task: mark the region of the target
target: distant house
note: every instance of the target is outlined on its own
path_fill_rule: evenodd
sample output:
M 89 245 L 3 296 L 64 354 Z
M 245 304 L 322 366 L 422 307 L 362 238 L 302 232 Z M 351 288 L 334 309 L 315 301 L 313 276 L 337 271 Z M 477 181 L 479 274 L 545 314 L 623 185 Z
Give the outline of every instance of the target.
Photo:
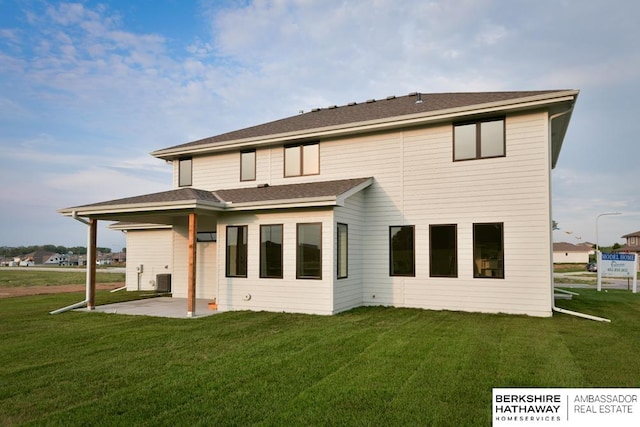
M 52 256 L 56 255 L 55 253 L 47 251 L 39 250 L 34 252 L 27 254 L 22 257 L 22 261 L 28 261 L 34 263 L 31 265 L 44 265 L 47 260 Z
M 32 257 L 27 256 L 22 258 L 21 258 L 18 265 L 21 267 L 24 267 L 35 266 L 35 263 Z
M 126 289 L 155 288 L 171 274 L 172 296 L 187 298 L 187 315 L 193 315 L 196 298 L 216 299 L 220 311 L 241 310 L 334 314 L 359 306 L 376 305 L 552 316 L 551 169 L 556 165 L 579 91 L 573 90 L 550 91 L 412 94 L 329 107 L 152 152 L 153 157 L 173 164 L 173 187 L 167 191 L 61 209 L 63 216 L 88 219 L 90 240 L 95 236 L 98 221 L 120 221 L 120 228 L 127 233 Z
M 636 258 L 640 267 L 640 231 L 636 231 L 636 232 L 625 235 L 621 237 L 626 239 L 626 244 L 616 250 L 616 252 L 623 253 L 634 253 L 638 254 Z
M 65 254 L 60 254 L 56 253 L 49 256 L 48 258 L 44 259 L 44 264 L 47 265 L 64 265 L 66 264 L 68 260 L 68 256 Z
M 98 253 L 97 256 L 97 265 L 103 266 L 106 265 L 111 265 L 112 263 L 111 253 Z
M 595 252 L 590 245 L 580 244 L 575 244 L 564 242 L 557 243 L 553 243 L 553 263 L 589 263 L 589 256 Z
M 116 252 L 111 254 L 111 257 L 112 263 L 122 263 L 126 262 L 126 252 L 122 251 L 120 252 Z
M 0 260 L 0 266 L 7 267 L 14 267 L 18 265 L 19 263 L 19 259 L 16 263 L 16 260 L 12 257 L 1 257 Z
M 72 254 L 68 255 L 66 263 L 63 265 L 74 266 L 86 266 L 86 255 L 81 255 Z

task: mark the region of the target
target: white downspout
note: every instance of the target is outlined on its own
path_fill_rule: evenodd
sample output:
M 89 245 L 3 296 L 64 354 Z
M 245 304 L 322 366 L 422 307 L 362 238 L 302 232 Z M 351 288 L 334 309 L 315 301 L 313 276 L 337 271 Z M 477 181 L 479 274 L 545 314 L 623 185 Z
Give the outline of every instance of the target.
M 549 236 L 549 240 L 551 248 L 550 255 L 551 267 L 550 276 L 551 298 L 552 311 L 596 321 L 607 322 L 611 322 L 610 319 L 599 317 L 560 308 L 555 306 L 554 287 L 553 254 L 553 227 L 550 226 Z M 551 172 L 553 160 L 552 141 L 552 121 L 557 118 L 572 112 L 574 107 L 573 102 L 570 108 L 565 111 L 549 116 L 548 129 L 549 175 L 549 211 L 552 219 L 552 182 Z
M 90 281 L 91 283 L 89 261 L 91 258 L 91 230 L 92 229 L 88 228 L 87 256 L 86 271 L 86 287 L 85 298 L 83 301 L 58 309 L 50 312 L 50 314 L 57 314 L 61 313 L 85 306 L 88 302 L 90 298 Z M 77 212 L 73 210 L 72 214 L 72 218 L 88 226 L 90 226 L 89 222 L 77 216 Z

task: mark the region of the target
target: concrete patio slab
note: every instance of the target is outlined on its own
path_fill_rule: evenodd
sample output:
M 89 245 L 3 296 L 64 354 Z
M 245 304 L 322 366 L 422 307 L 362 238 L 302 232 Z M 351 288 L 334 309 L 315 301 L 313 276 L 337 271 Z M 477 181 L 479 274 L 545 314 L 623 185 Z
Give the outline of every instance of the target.
M 187 316 L 187 298 L 160 297 L 145 299 L 97 306 L 92 312 L 101 312 L 115 314 L 120 314 L 150 316 L 173 318 L 197 318 L 211 316 L 220 312 L 212 310 L 208 307 L 209 299 L 196 299 L 195 313 L 190 317 Z M 75 311 L 87 311 L 86 307 Z

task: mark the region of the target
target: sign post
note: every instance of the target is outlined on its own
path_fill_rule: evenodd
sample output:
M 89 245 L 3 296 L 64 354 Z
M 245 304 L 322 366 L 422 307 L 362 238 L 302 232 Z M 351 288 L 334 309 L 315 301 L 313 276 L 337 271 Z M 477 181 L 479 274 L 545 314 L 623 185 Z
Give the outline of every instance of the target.
M 633 284 L 632 292 L 637 294 L 637 268 L 636 253 L 602 253 L 597 250 L 597 260 L 598 264 L 597 279 L 597 290 L 601 292 L 601 287 L 602 277 L 632 278 Z

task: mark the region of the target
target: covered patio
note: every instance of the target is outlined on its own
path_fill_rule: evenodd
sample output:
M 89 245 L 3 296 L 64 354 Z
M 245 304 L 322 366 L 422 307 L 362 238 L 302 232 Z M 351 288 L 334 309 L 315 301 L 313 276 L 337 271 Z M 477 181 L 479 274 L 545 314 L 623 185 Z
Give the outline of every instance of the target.
M 176 301 L 171 306 L 172 310 L 181 303 L 183 315 L 178 317 L 195 317 L 197 311 L 208 314 L 207 305 L 199 305 L 196 299 L 196 282 L 197 234 L 199 223 L 211 228 L 215 228 L 218 213 L 224 209 L 226 203 L 218 198 L 213 192 L 190 188 L 183 188 L 174 190 L 86 205 L 61 209 L 59 213 L 73 218 L 87 225 L 88 234 L 87 255 L 87 284 L 85 300 L 77 304 L 52 312 L 53 314 L 86 305 L 87 310 L 96 310 L 95 299 L 97 240 L 97 225 L 99 220 L 116 221 L 125 221 L 134 223 L 161 224 L 173 226 L 180 223 L 188 223 L 188 257 L 185 261 L 187 268 L 187 298 L 172 298 Z M 139 303 L 139 308 L 145 304 Z
M 152 298 L 95 306 L 92 312 L 98 312 L 114 314 L 149 316 L 171 318 L 197 318 L 206 317 L 220 313 L 208 307 L 208 303 L 211 302 L 207 299 L 196 299 L 194 309 L 190 317 L 184 309 L 186 302 L 186 298 L 165 297 L 161 296 Z M 86 309 L 76 309 L 80 311 L 86 311 Z
M 373 177 L 359 178 L 272 186 L 265 184 L 245 188 L 225 189 L 210 191 L 193 188 L 182 188 L 150 194 L 61 209 L 58 212 L 86 224 L 88 229 L 87 278 L 86 300 L 52 312 L 52 314 L 86 306 L 87 310 L 95 310 L 97 226 L 99 220 L 170 226 L 184 230 L 188 252 L 180 252 L 176 262 L 181 266 L 177 274 L 186 274 L 186 298 L 173 298 L 186 306 L 186 317 L 192 317 L 201 312 L 208 313 L 207 307 L 201 309 L 196 302 L 197 260 L 198 232 L 215 230 L 222 215 L 231 213 L 275 211 L 286 209 L 325 208 L 344 206 L 348 198 L 373 184 Z

